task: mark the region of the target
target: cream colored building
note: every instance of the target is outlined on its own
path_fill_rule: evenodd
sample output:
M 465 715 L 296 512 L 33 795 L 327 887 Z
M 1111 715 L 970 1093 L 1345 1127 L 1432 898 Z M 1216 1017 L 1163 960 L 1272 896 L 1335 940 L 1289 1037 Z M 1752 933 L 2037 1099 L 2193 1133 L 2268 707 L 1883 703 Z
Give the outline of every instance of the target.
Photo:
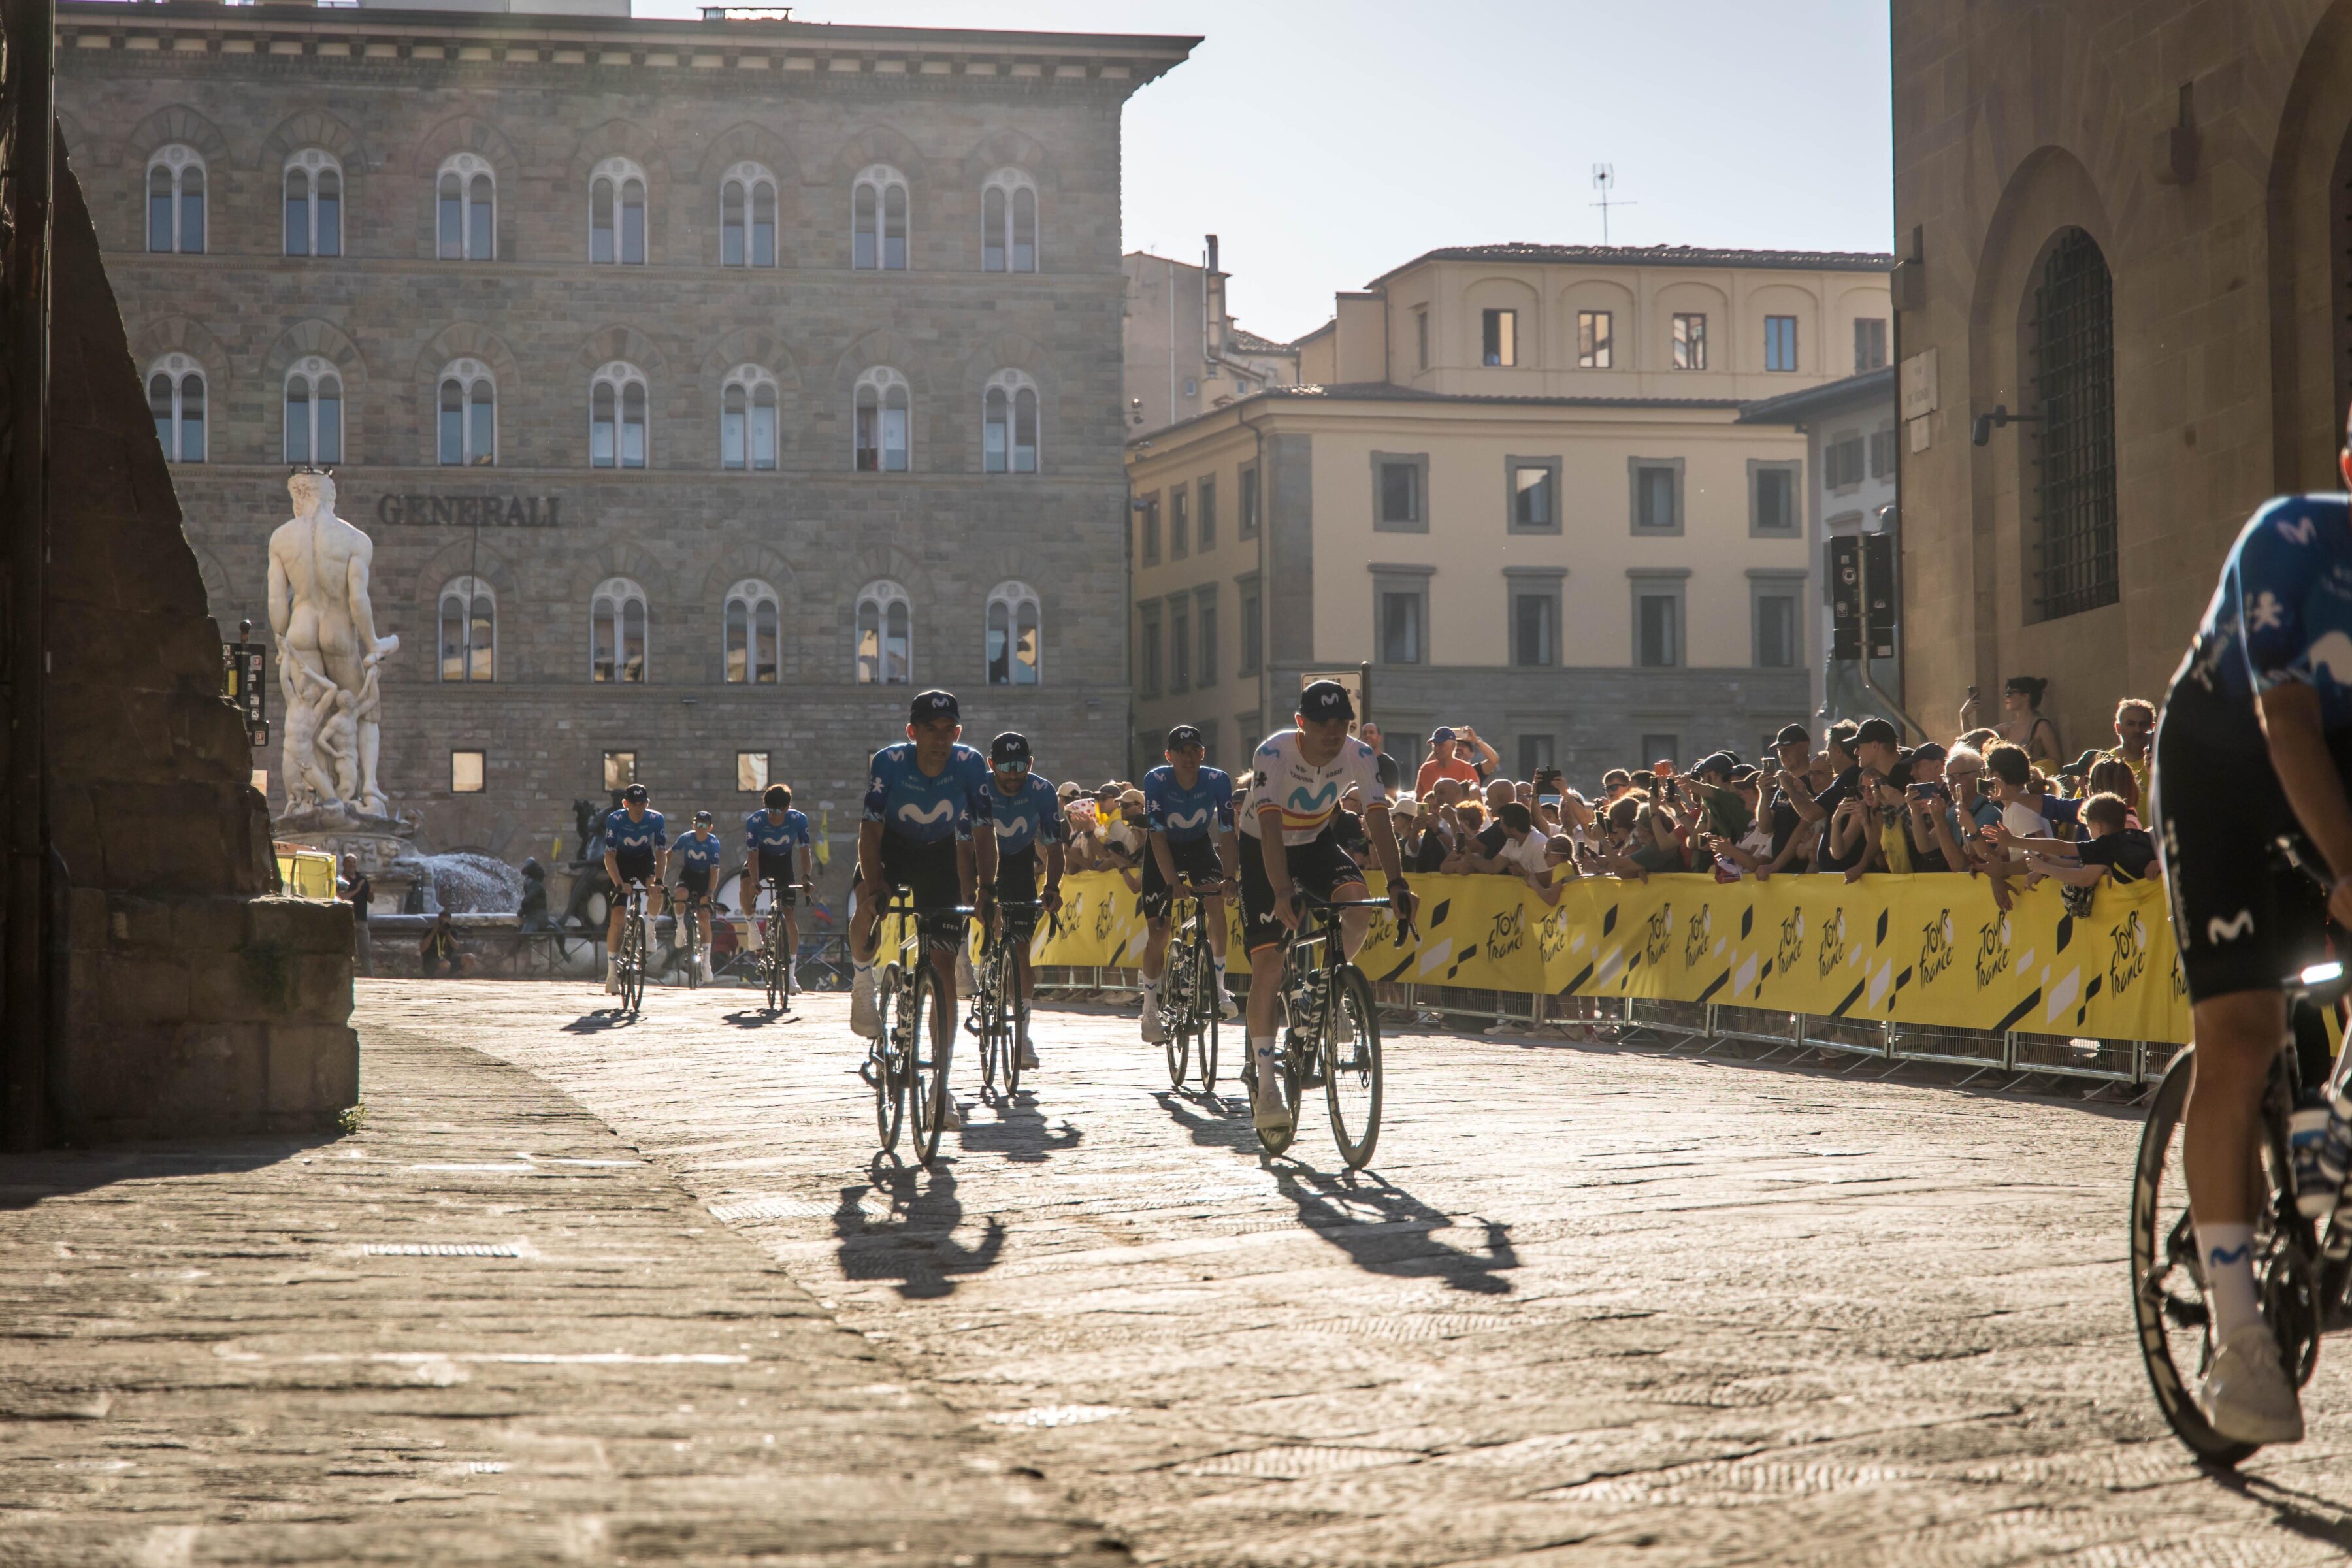
M 1263 732 L 1287 720 L 1302 670 L 1372 664 L 1370 707 L 1400 763 L 1415 763 L 1434 724 L 1475 725 L 1516 773 L 1555 763 L 1585 784 L 1608 767 L 1671 755 L 1685 763 L 1721 744 L 1752 756 L 1773 731 L 1812 711 L 1811 668 L 1820 658 L 1818 510 L 1809 503 L 1805 437 L 1790 428 L 1738 424 L 1742 405 L 1885 363 L 1888 257 L 1872 255 L 1506 246 L 1436 250 L 1339 300 L 1334 321 L 1300 341 L 1302 386 L 1268 390 L 1129 442 L 1138 765 L 1174 721 L 1202 724 L 1220 760 L 1237 768 Z
M 1193 264 L 1145 252 L 1129 252 L 1121 260 L 1128 288 L 1124 328 L 1127 435 L 1131 438 L 1221 406 L 1257 390 L 1298 383 L 1298 350 L 1242 329 L 1229 310 L 1228 275 L 1221 269 L 1218 236 L 1205 236 L 1202 264 Z

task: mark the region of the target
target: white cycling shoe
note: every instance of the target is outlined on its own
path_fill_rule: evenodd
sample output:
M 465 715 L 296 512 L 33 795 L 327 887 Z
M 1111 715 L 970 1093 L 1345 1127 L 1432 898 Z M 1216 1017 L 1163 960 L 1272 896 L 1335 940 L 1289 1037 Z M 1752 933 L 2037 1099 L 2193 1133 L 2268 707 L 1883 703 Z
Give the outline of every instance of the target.
M 1019 1047 L 1019 1057 L 1018 1065 L 1023 1071 L 1036 1069 L 1039 1066 L 1038 1058 L 1033 1046 L 1024 1039 Z
M 2267 1323 L 2258 1322 L 2239 1328 L 2225 1340 L 2206 1375 L 2198 1397 L 2199 1408 L 2216 1433 L 2233 1441 L 2268 1445 L 2300 1441 L 2305 1434 L 2297 1392 L 2284 1372 L 2276 1340 Z
M 943 1131 L 957 1131 L 963 1130 L 964 1122 L 958 1105 L 952 1094 L 945 1097 L 940 1125 Z
M 618 994 L 620 991 L 617 960 L 609 959 L 604 986 L 606 994 Z
M 1157 1044 L 1166 1040 L 1166 1027 L 1161 1014 L 1160 1000 L 1156 994 L 1146 992 L 1144 998 L 1140 1018 L 1141 1037 L 1144 1042 Z
M 878 1002 L 878 984 L 869 969 L 853 978 L 851 1004 L 851 1025 L 855 1034 L 870 1040 L 878 1038 L 882 1031 L 882 1023 Z
M 1220 1021 L 1231 1021 L 1238 1016 L 1239 1009 L 1232 994 L 1220 984 L 1215 988 Z
M 1253 1125 L 1260 1132 L 1281 1133 L 1289 1131 L 1293 1125 L 1293 1115 L 1278 1086 L 1271 1090 L 1261 1084 L 1254 1098 Z

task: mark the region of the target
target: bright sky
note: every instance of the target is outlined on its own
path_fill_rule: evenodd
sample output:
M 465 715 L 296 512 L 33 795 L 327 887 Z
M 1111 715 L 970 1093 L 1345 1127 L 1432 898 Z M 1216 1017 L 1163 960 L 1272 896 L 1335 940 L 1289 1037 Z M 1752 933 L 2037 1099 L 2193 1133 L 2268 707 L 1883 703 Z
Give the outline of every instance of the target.
M 1198 262 L 1204 233 L 1218 233 L 1234 311 L 1252 331 L 1287 341 L 1329 317 L 1333 296 L 1437 246 L 1511 241 L 1599 243 L 1591 165 L 1613 163 L 1624 206 L 1609 216 L 1612 242 L 1862 250 L 1892 248 L 1889 40 L 1885 0 L 802 0 L 794 18 L 820 22 L 1201 35 L 1190 60 L 1129 99 L 1125 118 L 1125 247 Z M 636 15 L 699 15 L 689 0 L 636 0 Z

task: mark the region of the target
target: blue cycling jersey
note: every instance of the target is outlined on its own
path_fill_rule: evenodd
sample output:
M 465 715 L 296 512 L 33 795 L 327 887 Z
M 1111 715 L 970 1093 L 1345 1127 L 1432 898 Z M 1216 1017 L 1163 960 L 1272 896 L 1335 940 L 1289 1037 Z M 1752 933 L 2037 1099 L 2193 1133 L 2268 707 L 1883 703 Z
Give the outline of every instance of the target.
M 684 868 L 700 870 L 716 870 L 720 862 L 723 850 L 722 842 L 715 832 L 690 831 L 681 837 L 675 847 L 675 857 Z
M 1008 796 L 992 781 L 985 788 L 1000 852 L 1006 855 L 1016 854 L 1040 844 L 1060 844 L 1066 842 L 1064 820 L 1054 784 L 1031 772 L 1013 795 Z
M 1213 831 L 1232 832 L 1235 826 L 1233 786 L 1230 776 L 1223 771 L 1205 765 L 1200 768 L 1194 784 L 1188 790 L 1178 782 L 1175 767 L 1165 764 L 1149 771 L 1143 783 L 1149 828 L 1164 834 L 1172 845 L 1207 837 Z
M 764 860 L 780 857 L 782 866 L 770 865 L 765 870 L 790 872 L 793 852 L 812 843 L 810 826 L 804 814 L 796 809 L 787 809 L 778 820 L 764 808 L 751 814 L 745 820 L 747 851 L 757 850 Z
M 923 773 L 917 761 L 917 746 L 910 741 L 882 749 L 873 755 L 863 819 L 884 824 L 888 830 L 915 842 L 970 841 L 976 821 L 992 821 L 993 812 L 986 797 L 992 791 L 988 763 L 980 752 L 960 743 L 953 746 L 945 769 L 936 777 Z
M 2246 722 L 2233 728 L 2239 739 L 2260 742 L 2253 712 L 2257 695 L 2290 682 L 2309 686 L 2319 698 L 2323 726 L 2330 733 L 2352 730 L 2352 497 L 2341 494 L 2284 496 L 2267 502 L 2245 526 L 2232 547 L 2191 649 L 2175 679 L 2175 699 L 2188 687 L 2219 700 Z
M 604 820 L 604 833 L 607 848 L 612 851 L 659 849 L 667 845 L 666 825 L 662 815 L 648 808 L 641 820 L 632 822 L 625 807 L 613 809 Z

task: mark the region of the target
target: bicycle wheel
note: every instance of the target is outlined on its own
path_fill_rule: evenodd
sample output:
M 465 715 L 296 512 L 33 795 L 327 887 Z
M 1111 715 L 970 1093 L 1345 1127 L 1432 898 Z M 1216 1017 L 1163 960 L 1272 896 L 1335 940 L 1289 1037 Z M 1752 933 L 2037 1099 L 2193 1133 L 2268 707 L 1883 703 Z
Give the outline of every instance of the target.
M 1378 1142 L 1382 1098 L 1381 1047 L 1377 1011 L 1368 979 L 1352 963 L 1341 965 L 1335 978 L 1333 1005 L 1327 1008 L 1322 1042 L 1326 1096 L 1336 1142 L 1349 1169 L 1360 1169 L 1372 1159 Z
M 982 989 L 973 1000 L 974 1032 L 979 1041 L 983 1096 L 995 1093 L 999 1068 L 1004 1058 L 1004 1022 L 1002 992 L 1003 977 L 996 954 L 992 951 L 984 959 L 980 974 Z
M 913 1126 L 913 1152 L 919 1163 L 928 1167 L 936 1156 L 942 1132 L 952 1048 L 954 1021 L 945 1006 L 940 978 L 927 961 L 915 972 L 912 1005 L 907 1012 L 907 1090 Z M 947 1031 L 944 1042 L 939 1037 L 943 1021 Z
M 622 987 L 621 1011 L 633 1016 L 639 1012 L 645 989 L 648 946 L 646 924 L 642 915 L 632 914 L 627 921 L 624 935 L 624 954 L 621 968 Z
M 1290 986 L 1284 986 L 1282 1005 L 1283 1024 L 1279 1036 L 1277 1081 L 1290 1112 L 1288 1127 L 1278 1133 L 1257 1128 L 1259 1142 L 1268 1154 L 1278 1155 L 1286 1152 L 1296 1138 L 1302 1089 L 1301 1064 L 1294 1048 L 1295 1032 L 1290 1026 Z M 1249 1053 L 1242 1071 L 1255 1122 L 1255 1103 L 1260 1093 L 1260 1074 L 1253 1053 Z M 1286 969 L 1284 979 L 1291 978 Z
M 1162 992 L 1160 999 L 1160 1022 L 1163 1033 L 1163 1046 L 1171 1088 L 1181 1091 L 1188 1077 L 1192 1031 L 1194 1026 L 1194 1011 L 1190 995 L 1190 949 L 1181 937 L 1169 952 L 1167 963 L 1162 973 Z
M 1021 1059 L 1029 1039 L 1030 1005 L 1027 998 L 1019 994 L 1017 972 L 1004 976 L 1009 998 L 1003 1011 L 1006 1023 L 1002 1047 L 1005 1083 L 1005 1099 L 1009 1101 L 1018 1094 L 1022 1070 Z
M 701 944 L 699 924 L 697 911 L 689 907 L 682 918 L 687 928 L 685 950 L 688 973 L 687 983 L 689 989 L 698 989 L 701 984 Z
M 1197 991 L 1203 999 L 1202 1013 L 1205 1022 L 1196 1042 L 1201 1089 L 1205 1094 L 1213 1092 L 1217 1078 L 1220 1021 L 1223 1005 L 1213 957 L 1204 947 L 1198 956 L 1203 978 Z
M 2203 1460 L 2232 1467 L 2256 1451 L 2258 1445 L 2232 1441 L 2214 1430 L 2197 1406 L 2195 1391 L 2210 1362 L 2210 1312 L 2187 1196 L 2179 1130 L 2192 1073 L 2192 1049 L 2176 1055 L 2151 1103 L 2138 1151 L 2132 1204 L 2130 1248 L 2134 1306 L 2142 1357 L 2159 1409 L 2180 1441 Z
M 763 949 L 762 967 L 765 990 L 765 1010 L 772 1014 L 781 1012 L 785 1005 L 788 978 L 788 967 L 782 949 L 782 922 L 779 911 L 772 908 Z
M 900 967 L 894 962 L 877 982 L 881 1026 L 879 1037 L 869 1045 L 869 1069 L 876 1098 L 876 1113 L 879 1147 L 886 1152 L 896 1151 L 905 1111 L 906 1077 L 902 1042 L 910 994 Z

